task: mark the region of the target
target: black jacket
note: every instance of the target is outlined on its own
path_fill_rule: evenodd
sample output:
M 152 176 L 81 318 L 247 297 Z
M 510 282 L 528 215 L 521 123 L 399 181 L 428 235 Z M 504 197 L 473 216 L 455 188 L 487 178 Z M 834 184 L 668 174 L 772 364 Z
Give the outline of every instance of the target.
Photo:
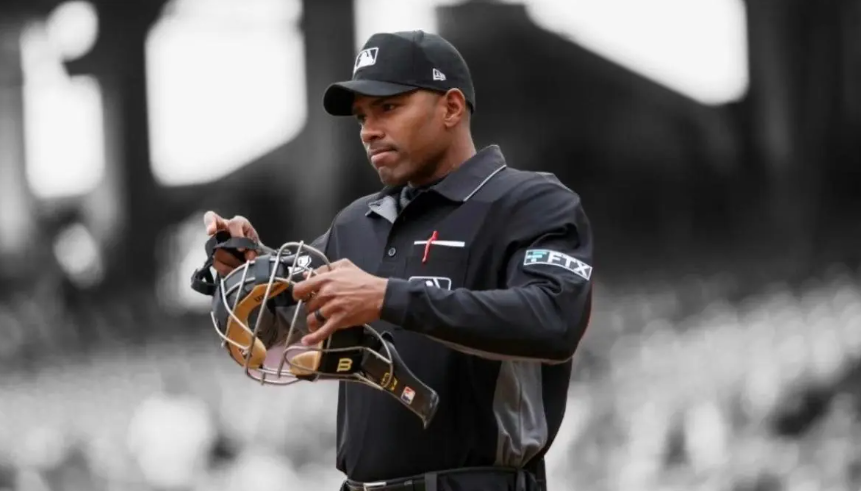
M 444 179 L 418 195 L 401 210 L 398 188 L 386 188 L 377 194 L 360 198 L 338 213 L 328 231 L 311 245 L 323 250 L 332 261 L 346 257 L 367 272 L 390 279 L 380 320 L 372 326 L 392 333 L 400 355 L 413 373 L 439 393 L 441 403 L 429 429 L 388 395 L 357 383 L 340 384 L 337 423 L 337 468 L 356 481 L 376 481 L 459 467 L 497 465 L 537 469 L 559 428 L 566 405 L 572 357 L 587 327 L 591 309 L 592 237 L 589 222 L 577 195 L 550 174 L 521 171 L 507 167 L 498 146 L 485 148 Z M 436 231 L 424 263 L 426 242 Z

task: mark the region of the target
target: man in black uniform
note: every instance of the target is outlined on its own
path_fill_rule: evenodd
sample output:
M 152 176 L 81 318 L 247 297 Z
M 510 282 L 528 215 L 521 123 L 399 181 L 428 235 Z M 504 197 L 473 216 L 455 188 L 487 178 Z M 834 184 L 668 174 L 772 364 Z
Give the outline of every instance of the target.
M 356 58 L 352 80 L 331 85 L 324 96 L 324 108 L 332 115 L 354 115 L 361 129 L 361 141 L 384 186 L 381 192 L 360 198 L 338 213 L 326 233 L 311 244 L 333 260 L 333 267 L 294 285 L 293 297 L 305 299 L 311 333 L 302 341 L 311 346 L 340 329 L 368 323 L 380 331 L 390 331 L 401 356 L 416 376 L 438 392 L 440 404 L 428 429 L 388 395 L 360 384 L 340 383 L 337 419 L 337 468 L 346 474 L 345 490 L 546 490 L 544 460 L 564 416 L 573 355 L 589 321 L 591 306 L 592 238 L 589 222 L 577 195 L 550 174 L 516 170 L 507 166 L 497 145 L 476 151 L 470 132 L 470 118 L 477 105 L 468 67 L 457 50 L 441 37 L 419 31 L 373 34 Z M 252 226 L 243 216 L 226 220 L 209 211 L 204 218 L 210 235 L 219 230 L 259 240 Z M 240 264 L 221 250 L 215 254 L 215 267 L 223 276 Z

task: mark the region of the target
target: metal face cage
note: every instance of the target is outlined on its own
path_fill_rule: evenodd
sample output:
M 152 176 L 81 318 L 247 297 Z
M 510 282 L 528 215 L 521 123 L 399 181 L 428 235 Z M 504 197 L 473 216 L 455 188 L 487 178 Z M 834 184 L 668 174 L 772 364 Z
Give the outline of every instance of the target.
M 305 278 L 305 274 L 317 275 L 316 264 L 321 269 L 331 267 L 331 263 L 322 251 L 301 242 L 287 242 L 271 254 L 261 255 L 217 280 L 217 288 L 213 296 L 212 321 L 214 328 L 232 359 L 244 368 L 246 376 L 265 385 L 288 385 L 304 380 L 332 379 L 363 383 L 379 390 L 386 390 L 387 381 L 395 373 L 394 360 L 390 346 L 378 332 L 367 324 L 353 329 L 337 332 L 324 341 L 313 346 L 301 345 L 301 339 L 308 331 L 305 321 L 304 301 L 293 302 L 292 286 Z M 286 326 L 284 315 L 275 313 L 275 305 L 285 305 L 292 309 L 292 317 Z M 384 373 L 372 378 L 359 367 L 363 365 L 376 367 Z M 271 329 L 279 330 L 274 344 Z M 336 363 L 325 363 L 328 359 L 338 359 Z M 366 360 L 363 364 L 352 360 Z

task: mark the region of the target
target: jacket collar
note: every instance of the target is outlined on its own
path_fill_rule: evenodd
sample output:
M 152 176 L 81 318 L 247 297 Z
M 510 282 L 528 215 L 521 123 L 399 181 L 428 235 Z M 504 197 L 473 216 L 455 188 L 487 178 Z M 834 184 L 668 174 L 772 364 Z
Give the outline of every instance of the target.
M 507 165 L 498 145 L 491 145 L 482 149 L 450 173 L 442 180 L 428 189 L 452 201 L 459 202 L 465 202 L 496 174 L 504 169 Z M 404 185 L 399 186 L 388 186 L 382 189 L 368 205 L 369 209 L 366 214 L 376 213 L 387 218 L 392 214 L 391 206 Z M 388 203 L 390 199 L 392 203 Z

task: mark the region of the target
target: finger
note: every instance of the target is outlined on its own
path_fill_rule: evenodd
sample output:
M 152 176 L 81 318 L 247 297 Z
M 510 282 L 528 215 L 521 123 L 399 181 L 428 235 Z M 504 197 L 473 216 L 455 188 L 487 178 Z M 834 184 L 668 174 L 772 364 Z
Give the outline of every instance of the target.
M 221 263 L 229 267 L 234 268 L 242 265 L 244 262 L 226 250 L 222 249 L 216 249 L 213 255 L 213 262 Z
M 294 283 L 293 294 L 294 300 L 298 301 L 307 298 L 311 293 L 316 292 L 322 288 L 322 286 L 331 281 L 331 272 L 323 272 L 312 276 L 302 281 Z
M 304 303 L 306 312 L 308 312 L 310 317 L 316 309 L 321 309 L 331 300 L 326 298 L 318 292 L 308 300 Z
M 352 262 L 347 259 L 340 259 L 333 262 L 326 266 L 322 267 L 319 269 L 326 268 L 326 271 L 332 271 L 345 268 L 352 265 Z
M 213 235 L 220 230 L 227 230 L 227 222 L 221 217 L 213 211 L 207 211 L 204 215 L 204 222 L 206 229 L 207 235 Z
M 213 266 L 221 276 L 226 276 L 236 268 L 242 265 L 242 262 L 234 256 L 221 249 L 215 251 L 213 258 Z
M 326 265 L 321 266 L 310 271 L 306 271 L 302 273 L 305 279 L 307 279 L 313 276 L 317 276 L 326 273 L 332 272 L 336 270 L 340 269 L 349 264 L 353 264 L 348 260 L 342 259 Z
M 245 237 L 248 237 L 256 243 L 260 243 L 259 237 L 257 232 L 248 220 L 242 218 L 242 231 Z M 253 260 L 258 255 L 257 251 L 253 250 L 245 251 L 245 256 L 247 261 Z
M 257 232 L 248 220 L 242 217 L 235 217 L 243 219 L 241 220 L 243 227 L 243 232 L 246 237 L 250 238 L 258 243 L 259 239 Z
M 235 216 L 227 223 L 228 227 L 231 237 L 246 237 L 246 229 L 245 224 L 246 220 L 240 216 Z
M 339 328 L 343 318 L 341 315 L 334 314 L 332 318 L 328 319 L 324 325 L 314 332 L 303 337 L 301 342 L 306 346 L 313 346 L 323 341 L 329 337 Z
M 325 305 L 334 300 L 335 296 L 332 291 L 332 286 L 328 282 L 321 285 L 319 289 L 315 290 L 300 298 L 304 303 L 304 307 L 308 313 L 314 312 L 313 310 L 321 308 Z M 299 300 L 298 298 L 294 298 L 294 300 Z
M 306 322 L 309 332 L 314 332 L 323 326 L 328 319 L 329 316 L 326 312 L 332 309 L 326 309 L 325 305 L 322 306 L 306 310 L 309 314 L 307 315 Z
M 336 269 L 335 265 L 337 261 L 332 263 L 323 265 L 304 272 L 303 274 L 306 278 L 311 276 L 315 276 L 323 273 L 330 272 Z
M 225 277 L 231 273 L 234 269 L 236 268 L 219 262 L 213 262 L 213 266 L 216 270 L 220 276 Z

